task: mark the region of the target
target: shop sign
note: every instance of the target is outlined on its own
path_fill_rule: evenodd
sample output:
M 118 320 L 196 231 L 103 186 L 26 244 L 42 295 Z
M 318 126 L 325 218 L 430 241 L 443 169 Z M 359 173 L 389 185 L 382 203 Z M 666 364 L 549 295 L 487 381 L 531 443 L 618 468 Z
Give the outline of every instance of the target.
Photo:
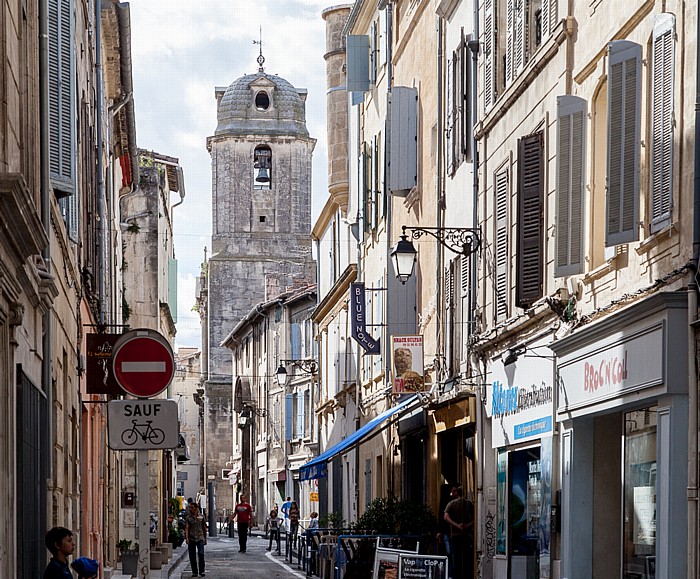
M 664 353 L 663 324 L 658 324 L 635 335 L 598 349 L 580 354 L 575 359 L 562 361 L 558 367 L 558 412 L 565 412 L 617 397 L 624 393 L 662 384 L 664 380 Z
M 554 390 L 554 368 L 553 357 L 550 350 L 544 350 L 544 345 L 531 345 L 531 349 L 537 348 L 537 356 L 520 356 L 516 362 L 505 366 L 501 360 L 496 360 L 492 363 L 486 390 L 486 413 L 491 418 L 492 430 L 492 448 L 498 448 L 551 435 L 553 430 Z
M 425 390 L 423 358 L 423 335 L 411 335 L 409 336 L 392 336 L 392 365 L 394 370 L 393 381 L 393 393 L 398 394 L 419 392 Z
M 365 351 L 369 355 L 376 355 L 380 353 L 380 342 L 367 333 L 366 324 L 366 315 L 365 284 L 362 282 L 351 283 L 351 336 Z

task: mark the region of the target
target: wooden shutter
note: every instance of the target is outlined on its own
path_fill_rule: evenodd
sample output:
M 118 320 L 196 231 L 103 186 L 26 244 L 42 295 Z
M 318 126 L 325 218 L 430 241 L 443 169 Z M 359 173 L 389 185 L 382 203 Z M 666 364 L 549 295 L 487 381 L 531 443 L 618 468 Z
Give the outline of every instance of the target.
M 56 196 L 59 198 L 74 194 L 76 185 L 75 176 L 75 105 L 74 101 L 75 87 L 73 37 L 73 9 L 72 0 L 48 0 L 49 52 L 49 157 L 50 175 Z
M 389 141 L 390 145 L 388 165 L 388 176 L 389 190 L 393 192 L 408 191 L 417 185 L 417 89 L 411 87 L 393 86 L 390 95 L 390 130 Z
M 371 186 L 372 196 L 372 229 L 376 229 L 379 221 L 379 206 L 380 202 L 379 185 L 379 177 L 378 172 L 379 168 L 378 161 L 378 138 L 375 134 L 373 138 L 372 150 L 371 154 L 372 172 Z
M 556 254 L 555 277 L 583 273 L 583 256 L 584 180 L 586 101 L 577 96 L 558 96 L 557 129 L 556 233 Z
M 542 28 L 542 44 L 548 39 L 555 27 L 557 22 L 557 8 L 558 0 L 542 0 L 541 26 Z
M 496 89 L 495 82 L 496 78 L 495 71 L 495 62 L 496 64 L 495 51 L 496 46 L 495 39 L 494 16 L 494 0 L 484 0 L 484 84 L 484 110 L 487 111 L 492 107 L 495 100 Z
M 455 317 L 455 277 L 454 272 L 455 264 L 455 260 L 451 260 L 445 268 L 444 286 L 445 319 L 444 323 L 445 347 L 445 354 L 447 365 L 446 370 L 448 375 L 452 375 L 453 371 L 454 351 L 455 347 L 454 338 L 454 331 L 456 322 Z
M 304 436 L 304 424 L 305 408 L 304 391 L 297 391 L 296 396 L 297 415 L 296 418 L 296 431 L 295 433 L 297 438 Z
M 370 42 L 369 63 L 369 81 L 370 85 L 375 85 L 377 77 L 378 44 L 377 40 L 378 32 L 376 22 L 372 22 L 370 28 L 370 33 L 369 38 Z
M 468 340 L 463 338 L 472 334 L 473 332 L 475 314 L 471 311 L 470 274 L 470 256 L 462 256 L 460 259 L 460 288 L 461 310 L 460 318 L 462 322 L 459 337 L 460 337 L 461 351 L 460 359 L 464 361 L 468 359 Z
M 294 394 L 285 394 L 285 440 L 291 440 L 293 436 L 294 432 Z
M 495 259 L 496 271 L 494 289 L 494 310 L 496 321 L 506 318 L 508 314 L 508 229 L 508 171 L 506 167 L 495 175 Z
M 608 136 L 607 169 L 606 246 L 621 244 L 637 240 L 639 235 L 639 177 L 640 113 L 641 46 L 633 42 L 620 40 L 609 43 L 608 98 Z
M 447 99 L 446 108 L 446 166 L 448 175 L 453 175 L 455 167 L 454 150 L 453 142 L 455 138 L 454 95 L 454 77 L 455 61 L 453 52 L 453 58 L 447 62 L 447 73 L 446 77 L 447 81 L 446 94 Z
M 528 39 L 527 26 L 527 17 L 526 13 L 527 5 L 527 0 L 514 0 L 514 26 L 513 79 L 517 77 L 523 69 L 526 61 L 526 48 Z
M 515 4 L 517 0 L 506 0 L 506 44 L 505 67 L 505 78 L 506 86 L 510 84 L 514 77 L 514 63 L 515 41 Z
M 460 151 L 462 160 L 469 160 L 470 156 L 471 136 L 470 137 L 471 114 L 471 60 L 467 45 L 467 40 L 464 34 L 464 28 L 462 28 L 460 49 L 461 57 L 461 92 L 460 107 L 461 111 L 460 118 L 460 138 L 461 146 Z
M 673 148 L 674 136 L 673 107 L 675 52 L 674 42 L 675 18 L 673 14 L 666 13 L 656 16 L 653 32 L 651 75 L 651 150 L 650 154 L 651 165 L 650 193 L 651 197 L 651 232 L 655 232 L 670 224 L 671 220 L 673 176 Z
M 347 92 L 366 92 L 369 88 L 369 80 L 370 76 L 369 65 L 369 37 L 366 35 L 348 35 L 346 38 L 346 50 Z
M 542 296 L 543 274 L 543 215 L 544 141 L 542 131 L 518 140 L 518 231 L 516 301 L 518 307 L 527 308 Z

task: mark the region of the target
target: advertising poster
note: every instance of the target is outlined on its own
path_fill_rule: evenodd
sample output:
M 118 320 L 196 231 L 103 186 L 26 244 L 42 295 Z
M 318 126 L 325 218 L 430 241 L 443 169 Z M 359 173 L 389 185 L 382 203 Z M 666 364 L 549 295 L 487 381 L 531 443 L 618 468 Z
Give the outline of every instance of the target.
M 420 392 L 425 390 L 423 358 L 423 335 L 412 335 L 410 336 L 392 336 L 393 393 L 398 394 Z
M 398 579 L 448 579 L 448 562 L 447 557 L 443 556 L 429 555 L 412 555 L 402 554 L 399 557 L 398 570 Z

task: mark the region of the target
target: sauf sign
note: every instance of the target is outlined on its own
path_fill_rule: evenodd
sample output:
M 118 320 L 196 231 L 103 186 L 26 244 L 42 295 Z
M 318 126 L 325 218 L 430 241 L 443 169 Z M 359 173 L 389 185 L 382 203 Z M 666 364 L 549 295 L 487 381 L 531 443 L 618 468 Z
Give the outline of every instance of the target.
M 108 446 L 114 450 L 144 450 L 173 449 L 177 447 L 179 430 L 177 403 L 173 400 L 151 399 L 147 400 L 130 400 L 112 401 L 108 403 Z

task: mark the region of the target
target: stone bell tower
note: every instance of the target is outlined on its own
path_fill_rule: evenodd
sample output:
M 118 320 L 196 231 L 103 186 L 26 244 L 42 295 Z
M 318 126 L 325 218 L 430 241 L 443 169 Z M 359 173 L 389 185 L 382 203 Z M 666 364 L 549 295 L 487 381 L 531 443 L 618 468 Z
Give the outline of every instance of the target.
M 305 122 L 306 89 L 295 89 L 286 79 L 264 72 L 261 53 L 258 72 L 240 77 L 226 88 L 216 88 L 218 122 L 215 134 L 207 139 L 207 147 L 212 159 L 212 252 L 206 273 L 208 289 L 207 322 L 203 341 L 206 345 L 208 362 L 206 389 L 208 402 L 207 417 L 207 474 L 217 474 L 217 510 L 229 507 L 231 492 L 227 481 L 221 480 L 220 472 L 230 460 L 233 423 L 231 351 L 220 345 L 237 324 L 259 303 L 293 286 L 314 283 L 315 273 L 310 236 L 311 224 L 312 155 L 317 140 L 310 137 Z

